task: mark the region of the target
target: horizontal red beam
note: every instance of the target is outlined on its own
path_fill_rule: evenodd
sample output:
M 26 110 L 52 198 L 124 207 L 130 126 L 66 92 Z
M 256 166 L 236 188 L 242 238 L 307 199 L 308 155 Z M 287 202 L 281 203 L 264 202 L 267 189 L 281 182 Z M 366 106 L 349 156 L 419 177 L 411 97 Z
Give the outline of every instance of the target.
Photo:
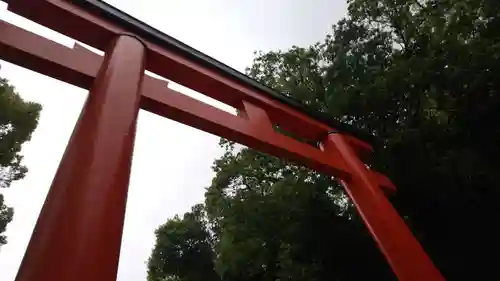
M 103 58 L 95 54 L 78 44 L 75 44 L 73 48 L 69 48 L 20 28 L 1 20 L 0 21 L 0 56 L 5 60 L 37 72 L 57 79 L 82 88 L 89 89 L 98 70 L 102 62 Z
M 141 108 L 154 113 L 213 134 L 221 136 L 272 155 L 286 158 L 322 172 L 341 177 L 350 177 L 341 158 L 336 158 L 325 154 L 317 148 L 290 138 L 274 131 L 270 123 L 263 127 L 261 122 L 250 118 L 246 119 L 242 117 L 233 115 L 166 87 L 161 80 L 151 79 L 145 79 L 142 93 Z M 245 110 L 257 110 L 250 104 L 246 104 Z
M 146 75 L 143 83 L 141 107 L 146 110 L 213 134 L 218 135 L 273 155 L 286 158 L 322 172 L 341 177 L 350 177 L 340 157 L 334 157 L 325 154 L 316 148 L 277 133 L 273 130 L 263 130 L 261 126 L 256 126 L 252 120 L 236 116 L 179 93 L 168 88 L 166 82 Z M 77 86 L 89 89 L 104 58 L 77 44 L 72 49 L 0 20 L 0 55 L 2 59 Z M 395 190 L 394 186 L 388 178 L 372 170 L 372 175 L 377 182 L 388 190 Z M 250 102 L 240 110 L 248 111 L 249 106 L 257 108 Z
M 143 41 L 147 46 L 146 69 L 187 87 L 211 97 L 240 110 L 244 99 L 266 110 L 272 123 L 297 136 L 307 139 L 317 141 L 321 140 L 327 133 L 336 130 L 294 109 L 268 97 L 264 94 L 254 89 L 250 89 L 207 67 L 192 62 L 185 58 L 148 41 Z M 124 29 L 107 22 L 102 19 L 82 10 L 63 0 L 16 0 L 9 4 L 8 9 L 14 12 L 70 37 L 96 48 L 103 50 L 111 40 L 121 33 L 129 33 Z M 364 155 L 368 152 L 372 152 L 371 146 L 367 143 L 354 138 L 348 138 L 349 144 L 354 147 L 356 151 Z
M 274 131 L 271 126 L 265 127 L 257 120 L 255 115 L 249 114 L 248 110 L 257 111 L 262 110 L 250 103 L 245 102 L 244 110 L 248 113 L 243 115 L 249 119 L 233 115 L 168 88 L 163 81 L 152 78 L 144 80 L 142 93 L 141 108 L 151 112 L 199 129 L 240 143 L 278 157 L 283 157 L 319 171 L 342 178 L 350 176 L 341 157 L 335 157 L 331 154 L 326 154 L 317 148 L 298 141 Z M 375 171 L 371 171 L 371 176 L 383 187 L 390 190 L 395 190 L 395 187 L 387 177 Z M 265 111 L 261 111 L 261 118 L 266 118 Z

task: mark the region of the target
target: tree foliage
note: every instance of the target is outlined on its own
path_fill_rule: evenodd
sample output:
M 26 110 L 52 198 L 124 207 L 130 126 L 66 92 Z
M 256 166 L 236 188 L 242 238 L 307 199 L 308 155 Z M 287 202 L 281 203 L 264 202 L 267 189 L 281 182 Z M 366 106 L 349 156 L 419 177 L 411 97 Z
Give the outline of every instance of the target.
M 41 108 L 39 104 L 25 101 L 16 93 L 14 87 L 5 79 L 0 78 L 0 188 L 8 188 L 13 181 L 21 179 L 25 176 L 27 169 L 22 163 L 23 156 L 21 154 L 22 144 L 29 140 L 38 123 L 38 119 Z M 13 219 L 13 209 L 8 207 L 4 203 L 4 199 L 2 194 L 0 194 L 0 234 L 4 232 L 8 223 Z M 0 246 L 7 242 L 5 235 L 0 235 Z
M 200 204 L 193 207 L 192 212 L 186 213 L 181 219 L 177 216 L 158 228 L 155 233 L 157 238 L 156 245 L 150 258 L 148 264 L 148 281 L 174 281 L 178 280 L 187 281 L 195 281 L 216 280 L 217 275 L 214 270 L 212 245 L 210 236 L 204 220 L 205 216 L 203 207 Z
M 7 224 L 11 222 L 13 217 L 13 208 L 9 207 L 4 204 L 4 198 L 2 194 L 0 194 L 0 233 L 2 233 L 6 230 Z M 0 235 L 0 246 L 6 244 L 7 240 L 5 235 Z
M 391 200 L 438 267 L 449 280 L 495 280 L 499 278 L 494 258 L 500 254 L 499 187 L 500 126 L 496 124 L 500 117 L 500 65 L 497 61 L 500 57 L 500 2 L 493 0 L 349 0 L 348 17 L 338 22 L 324 41 L 305 48 L 295 46 L 286 51 L 259 53 L 247 73 L 252 77 L 313 109 L 327 114 L 375 137 L 375 160 L 371 164 L 378 170 L 387 174 L 397 186 L 398 190 Z M 245 148 L 237 150 L 231 142 L 221 141 L 227 152 L 214 163 L 215 178 L 205 194 L 206 226 L 212 239 L 213 261 L 219 280 L 394 280 L 393 276 L 339 185 L 327 177 L 288 162 Z
M 214 249 L 217 256 L 215 264 L 217 271 L 223 280 L 319 280 L 335 278 L 339 280 L 361 280 L 377 277 L 391 279 L 391 274 L 381 255 L 353 209 L 339 185 L 328 176 L 322 175 L 308 169 L 250 149 L 235 150 L 231 143 L 223 141 L 222 145 L 227 149 L 225 155 L 215 162 L 214 169 L 217 173 L 206 194 L 206 210 L 217 242 Z M 366 265 L 359 271 L 359 264 Z

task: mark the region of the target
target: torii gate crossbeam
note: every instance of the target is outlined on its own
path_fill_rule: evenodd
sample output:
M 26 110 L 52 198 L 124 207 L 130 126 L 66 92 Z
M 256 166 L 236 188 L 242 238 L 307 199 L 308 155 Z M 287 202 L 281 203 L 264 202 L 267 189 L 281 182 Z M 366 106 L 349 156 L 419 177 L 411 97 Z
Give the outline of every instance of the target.
M 436 281 L 444 279 L 385 196 L 381 188 L 389 192 L 396 189 L 385 176 L 367 168 L 360 159 L 371 152 L 371 146 L 349 127 L 307 111 L 292 101 L 261 85 L 240 73 L 137 20 L 99 0 L 7 0 L 10 11 L 105 52 L 102 57 L 77 44 L 71 49 L 0 20 L 0 58 L 40 73 L 89 90 L 89 95 L 62 159 L 41 212 L 16 278 L 17 281 L 90 281 L 112 281 L 116 279 L 137 115 L 140 108 L 279 157 L 285 158 L 340 179 L 368 228 L 399 280 L 408 281 Z M 236 108 L 240 114 L 236 116 L 169 89 L 166 82 L 143 74 L 146 69 Z M 321 143 L 318 148 L 274 131 L 275 125 L 297 137 Z

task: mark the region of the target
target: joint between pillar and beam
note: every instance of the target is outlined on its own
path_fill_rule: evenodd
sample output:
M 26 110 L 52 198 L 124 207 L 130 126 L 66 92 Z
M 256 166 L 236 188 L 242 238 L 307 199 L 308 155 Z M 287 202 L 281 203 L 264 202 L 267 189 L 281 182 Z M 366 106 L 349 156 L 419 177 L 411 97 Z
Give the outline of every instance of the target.
M 377 172 L 377 171 L 366 168 L 370 176 L 374 180 L 376 184 L 382 187 L 384 192 L 389 195 L 395 192 L 396 188 L 389 178 L 384 175 Z M 349 136 L 344 134 L 341 131 L 335 130 L 333 131 L 329 131 L 323 139 L 322 141 L 317 141 L 315 146 L 322 150 L 323 142 L 328 141 L 328 136 L 335 134 L 338 134 L 342 136 L 342 138 L 349 138 Z M 353 143 L 346 139 L 346 143 L 355 151 L 357 156 L 362 160 L 362 158 L 357 148 L 355 143 Z M 341 157 L 339 153 L 337 153 L 337 157 Z
M 148 45 L 147 45 L 146 41 L 145 41 L 140 37 L 132 33 L 122 32 L 121 33 L 117 33 L 116 37 L 118 38 L 124 36 L 130 37 L 135 39 L 140 42 L 143 46 L 144 50 L 146 50 L 148 49 Z

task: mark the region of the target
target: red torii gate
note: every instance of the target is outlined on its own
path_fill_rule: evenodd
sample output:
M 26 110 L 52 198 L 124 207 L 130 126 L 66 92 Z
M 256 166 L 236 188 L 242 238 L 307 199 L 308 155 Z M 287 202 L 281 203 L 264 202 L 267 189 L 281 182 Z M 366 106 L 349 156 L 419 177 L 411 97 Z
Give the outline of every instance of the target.
M 307 112 L 292 101 L 236 71 L 143 23 L 99 0 L 4 0 L 12 12 L 106 52 L 104 58 L 77 44 L 71 49 L 0 20 L 0 58 L 71 84 L 91 90 L 62 159 L 39 217 L 16 278 L 17 281 L 112 281 L 116 278 L 137 116 L 140 108 L 279 157 L 283 157 L 340 179 L 361 215 L 365 223 L 399 280 L 408 281 L 436 281 L 444 279 L 387 199 L 380 187 L 392 192 L 396 189 L 385 176 L 367 168 L 359 157 L 371 153 L 371 146 L 361 139 L 348 127 Z M 165 82 L 145 75 L 146 69 L 238 109 L 239 115 L 235 116 L 170 89 Z M 319 147 L 298 141 L 274 131 L 273 124 L 303 139 L 319 141 Z

